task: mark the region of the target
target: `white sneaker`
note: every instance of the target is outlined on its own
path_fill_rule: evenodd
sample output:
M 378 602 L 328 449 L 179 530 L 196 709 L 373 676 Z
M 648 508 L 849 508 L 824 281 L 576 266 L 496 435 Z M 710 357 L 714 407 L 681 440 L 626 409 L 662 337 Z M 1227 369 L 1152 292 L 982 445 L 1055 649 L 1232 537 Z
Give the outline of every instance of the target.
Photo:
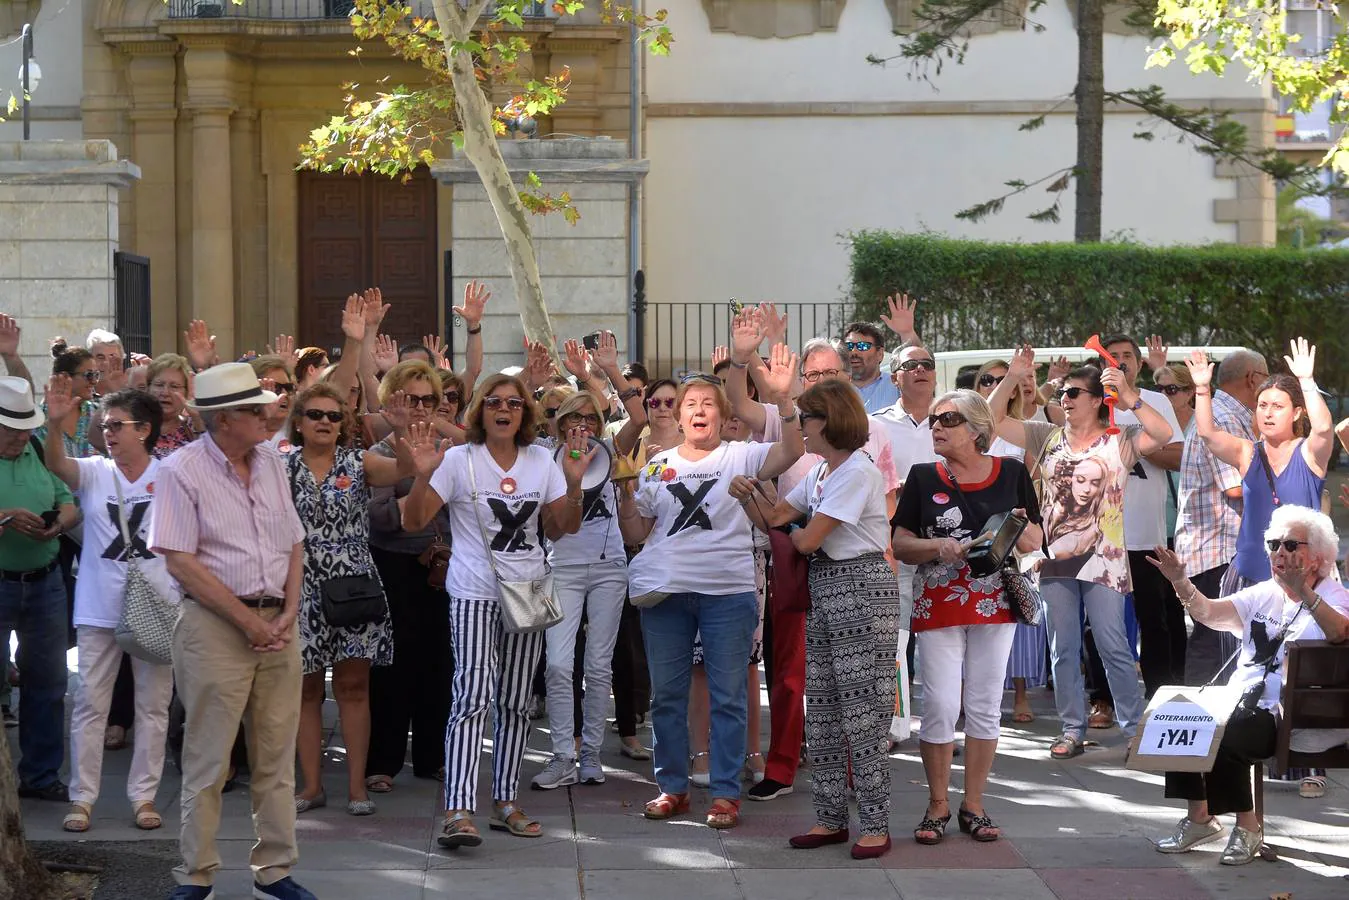
M 542 771 L 532 779 L 532 788 L 538 790 L 552 790 L 560 787 L 578 784 L 578 776 L 576 760 L 554 755 Z

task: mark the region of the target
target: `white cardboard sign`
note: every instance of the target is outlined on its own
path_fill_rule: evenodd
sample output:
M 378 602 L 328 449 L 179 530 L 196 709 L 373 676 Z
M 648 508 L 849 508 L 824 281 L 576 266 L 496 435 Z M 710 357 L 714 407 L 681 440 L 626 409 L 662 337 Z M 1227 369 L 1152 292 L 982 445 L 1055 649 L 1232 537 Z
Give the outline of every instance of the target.
M 1137 753 L 1148 756 L 1189 757 L 1208 757 L 1218 723 L 1210 713 L 1198 704 L 1178 699 L 1174 699 L 1163 703 L 1148 719 L 1138 745 Z

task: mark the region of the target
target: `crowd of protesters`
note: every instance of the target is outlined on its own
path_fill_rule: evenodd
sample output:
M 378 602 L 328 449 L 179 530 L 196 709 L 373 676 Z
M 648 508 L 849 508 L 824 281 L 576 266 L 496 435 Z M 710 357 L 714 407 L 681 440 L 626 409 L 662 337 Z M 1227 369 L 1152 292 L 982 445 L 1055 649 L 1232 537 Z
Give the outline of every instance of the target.
M 217 868 L 221 796 L 248 765 L 257 839 L 250 856 L 257 897 L 312 898 L 289 874 L 298 859 L 294 818 L 323 806 L 323 707 L 331 685 L 346 754 L 347 814 L 373 816 L 411 758 L 411 776 L 444 782 L 442 848 L 479 846 L 477 781 L 487 715 L 493 718 L 490 828 L 524 839 L 544 834 L 518 797 L 531 722 L 546 717 L 551 752 L 532 789 L 601 784 L 610 697 L 622 755 L 653 762 L 658 794 L 642 810 L 653 821 L 689 814 L 695 787 L 706 788 L 708 827 L 738 826 L 742 799 L 767 802 L 793 791 L 802 758 L 809 761 L 816 822 L 789 842 L 802 850 L 850 841 L 850 797 L 860 826 L 850 855 L 870 859 L 890 851 L 891 749 L 907 732 L 909 682 L 921 684 L 919 749 L 930 794 L 912 835 L 919 844 L 940 844 L 952 815 L 952 758 L 964 755 L 958 827 L 979 842 L 1002 836 L 983 799 L 1004 725 L 1003 690 L 1013 690 L 1009 726 L 1034 720 L 1027 691 L 1051 683 L 1062 731 L 1048 750 L 1058 760 L 1083 754 L 1089 727 L 1134 732 L 1159 687 L 1222 680 L 1249 687 L 1210 774 L 1168 774 L 1165 795 L 1188 801 L 1185 819 L 1157 848 L 1178 853 L 1224 834 L 1216 815 L 1237 814 L 1223 863 L 1249 862 L 1264 839 L 1250 797 L 1249 766 L 1272 754 L 1283 638 L 1349 639 L 1349 596 L 1339 582 L 1334 528 L 1321 508 L 1336 429 L 1315 378 L 1315 346 L 1295 340 L 1279 374 L 1252 350 L 1229 352 L 1215 367 L 1202 350 L 1172 364 L 1159 337 L 1107 336 L 1093 365 L 1039 359 L 1028 345 L 942 386 L 909 297 L 890 298 L 887 316 L 788 346 L 786 320 L 771 303 L 739 310 L 711 371 L 653 378 L 604 331 L 553 349 L 529 342 L 520 365 L 483 375 L 482 318 L 491 293 L 472 282 L 456 312 L 467 325 L 466 371 L 453 372 L 435 337 L 401 345 L 379 330 L 390 307 L 373 288 L 345 303 L 340 358 L 281 334 L 265 353 L 221 362 L 206 322 L 191 322 L 181 354 L 127 355 L 117 335 L 95 330 L 82 347 L 53 339 L 51 377 L 36 381 L 19 356 L 20 322 L 0 314 L 0 637 L 5 725 L 18 727 L 20 796 L 67 803 L 66 831 L 89 831 L 105 752 L 134 746 L 127 793 L 137 828 L 161 827 L 155 803 L 168 745 L 182 752 L 181 858 L 173 900 L 207 900 Z M 180 606 L 170 666 L 123 653 L 124 598 L 146 589 Z M 981 566 L 990 522 L 1020 521 L 1007 569 Z M 66 650 L 79 649 L 65 784 Z M 1324 771 L 1292 771 L 1307 798 L 1325 792 Z M 769 739 L 759 735 L 760 664 L 769 697 Z M 649 716 L 652 747 L 637 735 Z

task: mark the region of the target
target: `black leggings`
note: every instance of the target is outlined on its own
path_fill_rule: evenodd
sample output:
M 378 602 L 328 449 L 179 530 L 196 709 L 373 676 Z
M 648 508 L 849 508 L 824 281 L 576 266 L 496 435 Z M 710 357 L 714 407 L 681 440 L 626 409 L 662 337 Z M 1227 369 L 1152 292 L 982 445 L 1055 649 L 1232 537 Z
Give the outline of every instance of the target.
M 1166 798 L 1193 801 L 1206 800 L 1211 815 L 1253 811 L 1252 765 L 1271 756 L 1275 753 L 1276 721 L 1272 713 L 1264 709 L 1249 711 L 1239 709 L 1229 719 L 1212 769 L 1209 773 L 1186 772 L 1165 772 L 1165 794 Z

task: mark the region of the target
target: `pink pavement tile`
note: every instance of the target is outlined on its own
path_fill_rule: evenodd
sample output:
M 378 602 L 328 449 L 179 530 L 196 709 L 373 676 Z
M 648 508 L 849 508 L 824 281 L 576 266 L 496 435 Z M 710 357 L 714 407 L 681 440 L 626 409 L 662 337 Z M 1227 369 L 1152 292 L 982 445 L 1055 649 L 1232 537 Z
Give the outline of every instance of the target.
M 1182 868 L 1141 869 L 1137 868 L 1087 868 L 1075 869 L 1059 868 L 1037 870 L 1038 875 L 1060 900 L 1156 900 L 1161 897 L 1170 900 L 1209 900 L 1211 894 Z

